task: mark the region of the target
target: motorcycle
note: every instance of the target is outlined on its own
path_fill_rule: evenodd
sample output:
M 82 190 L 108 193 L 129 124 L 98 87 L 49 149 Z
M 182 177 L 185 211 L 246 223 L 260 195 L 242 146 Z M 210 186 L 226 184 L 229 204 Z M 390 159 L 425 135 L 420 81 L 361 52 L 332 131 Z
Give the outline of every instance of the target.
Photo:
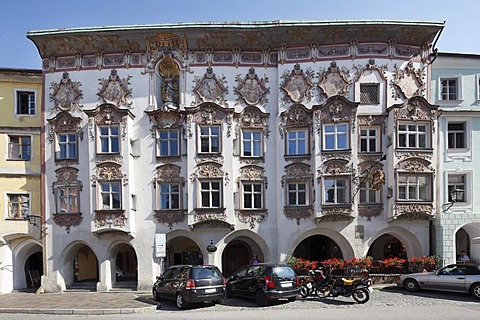
M 351 297 L 357 302 L 361 304 L 366 303 L 370 298 L 370 293 L 373 292 L 372 283 L 369 277 L 364 275 L 364 277 L 360 279 L 347 279 L 343 277 L 334 277 L 329 273 L 328 279 L 324 285 L 316 291 L 317 295 L 321 298 L 332 296 L 333 297 L 342 296 L 347 297 Z
M 301 281 L 299 295 L 304 298 L 308 297 L 310 295 L 317 295 L 316 293 L 317 289 L 322 287 L 326 279 L 322 269 L 318 269 L 308 270 L 308 276 Z

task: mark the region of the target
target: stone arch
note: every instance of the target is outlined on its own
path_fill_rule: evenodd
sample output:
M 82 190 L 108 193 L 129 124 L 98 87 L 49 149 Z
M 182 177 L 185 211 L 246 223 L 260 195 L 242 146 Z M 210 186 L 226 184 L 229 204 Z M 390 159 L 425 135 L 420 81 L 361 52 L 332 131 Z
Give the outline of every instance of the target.
M 111 243 L 107 251 L 106 259 L 110 261 L 110 270 L 111 280 L 115 285 L 117 287 L 126 287 L 136 289 L 138 284 L 138 257 L 135 249 L 128 241 L 116 241 Z
M 12 253 L 13 259 L 13 289 L 15 290 L 28 288 L 29 281 L 27 280 L 29 276 L 25 269 L 27 261 L 31 256 L 39 252 L 42 253 L 42 248 L 41 244 L 33 239 L 29 239 L 24 241 L 19 244 L 14 248 Z M 41 270 L 37 270 L 41 276 L 43 272 L 43 265 L 41 265 Z
M 468 256 L 475 261 L 479 262 L 480 258 L 480 223 L 476 222 L 471 223 L 466 223 L 460 226 L 455 230 L 454 235 L 455 247 L 455 251 L 454 255 L 455 259 L 459 257 L 461 250 L 465 250 Z M 463 229 L 464 235 L 459 234 Z
M 350 259 L 356 256 L 352 246 L 348 240 L 339 232 L 331 229 L 325 228 L 315 228 L 300 234 L 291 241 L 292 245 L 287 253 L 287 256 L 291 256 L 294 254 L 295 250 L 300 244 L 304 240 L 312 236 L 320 235 L 325 236 L 329 238 L 338 245 L 344 259 Z
M 90 279 L 89 280 L 97 282 L 99 277 L 98 253 L 87 242 L 76 240 L 66 246 L 59 257 L 57 266 L 60 274 L 62 275 L 64 283 L 64 289 L 73 285 L 77 281 Z M 82 256 L 82 261 L 88 264 L 83 265 L 88 269 L 85 272 L 75 269 L 75 260 L 80 250 L 85 249 L 81 252 Z M 88 261 L 91 256 L 95 260 Z
M 206 258 L 206 248 L 203 248 L 198 244 L 202 242 L 194 233 L 183 230 L 175 230 L 167 234 L 167 238 L 166 247 L 167 255 L 165 263 L 169 266 L 176 264 L 181 264 L 185 263 L 194 264 L 201 264 L 206 263 L 205 256 Z
M 417 237 L 413 233 L 406 229 L 402 227 L 395 226 L 391 226 L 384 229 L 375 234 L 367 240 L 364 255 L 368 255 L 367 254 L 370 248 L 374 243 L 378 239 L 382 236 L 388 234 L 396 238 L 404 245 L 407 257 L 423 256 L 424 252 L 420 242 Z

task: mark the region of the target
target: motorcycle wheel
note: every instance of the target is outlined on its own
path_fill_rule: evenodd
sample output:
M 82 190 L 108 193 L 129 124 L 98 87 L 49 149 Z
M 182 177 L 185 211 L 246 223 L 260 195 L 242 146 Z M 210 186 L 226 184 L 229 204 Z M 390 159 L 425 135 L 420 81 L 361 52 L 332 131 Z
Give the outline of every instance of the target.
M 304 285 L 300 287 L 300 293 L 299 291 L 300 296 L 304 298 L 308 297 L 309 293 L 309 289 L 305 286 Z
M 320 298 L 324 298 L 330 296 L 331 291 L 329 287 L 327 286 L 322 286 L 324 287 L 316 288 L 315 290 L 315 294 Z
M 353 290 L 352 295 L 353 299 L 357 302 L 361 304 L 363 304 L 367 302 L 369 300 L 370 296 L 370 295 L 367 289 L 361 288 L 362 289 L 357 289 Z

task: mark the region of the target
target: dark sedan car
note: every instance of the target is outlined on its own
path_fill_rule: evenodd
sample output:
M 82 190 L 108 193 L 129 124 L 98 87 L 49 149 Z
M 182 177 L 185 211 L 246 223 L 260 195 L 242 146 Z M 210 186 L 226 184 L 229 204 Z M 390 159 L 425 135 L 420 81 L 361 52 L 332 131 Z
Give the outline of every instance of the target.
M 291 266 L 286 265 L 268 264 L 254 264 L 244 266 L 239 269 L 227 280 L 226 289 L 226 294 L 227 298 L 236 296 L 256 299 L 257 304 L 261 306 L 267 305 L 269 301 L 285 298 L 294 302 L 299 292 L 298 280 L 294 270 Z
M 186 309 L 190 304 L 194 303 L 207 302 L 220 303 L 224 296 L 225 280 L 221 272 L 216 266 L 206 265 L 177 265 L 169 268 L 160 276 L 154 284 L 152 291 L 153 296 L 156 301 L 160 301 L 162 298 L 166 299 L 175 300 L 176 304 L 179 309 Z
M 436 290 L 469 293 L 480 299 L 480 266 L 475 264 L 452 264 L 433 272 L 417 273 L 401 275 L 396 284 L 408 291 L 418 291 L 421 289 Z

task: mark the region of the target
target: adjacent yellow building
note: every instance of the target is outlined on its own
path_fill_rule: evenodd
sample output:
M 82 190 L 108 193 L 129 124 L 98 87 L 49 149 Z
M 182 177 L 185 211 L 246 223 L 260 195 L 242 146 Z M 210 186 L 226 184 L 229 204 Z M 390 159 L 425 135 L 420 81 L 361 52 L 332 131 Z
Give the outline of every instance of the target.
M 38 276 L 43 275 L 42 250 L 42 239 L 44 232 L 41 228 L 41 218 L 37 217 L 41 212 L 41 144 L 40 140 L 41 124 L 42 74 L 41 70 L 0 68 L 0 221 L 0 293 L 10 292 L 17 289 L 34 288 L 37 284 Z

